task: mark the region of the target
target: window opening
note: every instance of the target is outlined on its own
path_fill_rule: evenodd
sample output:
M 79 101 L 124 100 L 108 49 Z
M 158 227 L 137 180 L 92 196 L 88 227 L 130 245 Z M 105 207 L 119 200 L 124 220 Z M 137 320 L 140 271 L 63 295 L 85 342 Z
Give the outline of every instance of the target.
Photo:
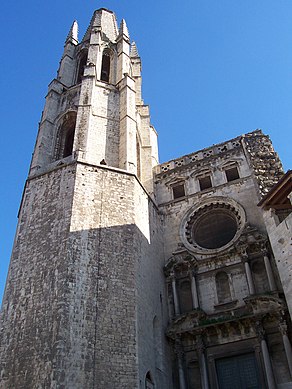
M 216 360 L 216 368 L 219 387 L 220 389 L 224 389 L 235 388 L 241 389 L 245 388 L 260 389 L 261 386 L 258 377 L 257 365 L 254 353 L 242 355 L 222 358 Z
M 78 70 L 77 79 L 77 84 L 81 83 L 83 75 L 84 75 L 84 71 L 87 61 L 87 55 L 88 55 L 87 51 L 83 52 L 83 53 L 80 58 Z
M 239 236 L 239 234 L 245 224 L 245 215 L 242 207 L 232 201 L 232 204 L 226 197 L 226 203 L 222 203 L 222 198 L 210 199 L 205 203 L 201 204 L 195 211 L 192 210 L 188 212 L 185 224 L 184 223 L 185 233 L 182 237 L 187 240 L 186 245 L 190 244 L 196 251 L 202 252 L 202 250 L 224 250 L 234 242 Z
M 199 178 L 199 182 L 200 188 L 201 191 L 212 187 L 211 177 L 209 176 L 204 176 L 206 177 Z
M 76 112 L 71 112 L 67 114 L 66 114 L 65 118 L 60 128 L 59 127 L 56 150 L 56 158 L 58 159 L 65 158 L 71 155 L 73 151 L 74 137 L 75 133 L 76 119 Z
M 74 128 L 70 128 L 67 132 L 65 139 L 65 144 L 64 148 L 63 157 L 64 158 L 72 154 L 73 149 L 74 137 L 75 130 Z
M 200 246 L 207 249 L 214 249 L 222 247 L 231 241 L 235 235 L 237 231 L 237 222 L 235 216 L 231 213 L 222 209 L 214 209 L 213 211 L 207 212 L 197 219 L 193 227 L 193 237 L 195 242 Z
M 180 198 L 185 196 L 185 191 L 184 184 L 178 184 L 180 185 L 173 186 L 173 198 L 175 199 Z
M 101 75 L 101 81 L 109 82 L 110 72 L 110 54 L 107 52 L 105 52 L 102 57 Z
M 225 172 L 227 180 L 227 182 L 230 182 L 236 180 L 240 178 L 239 175 L 238 168 L 236 167 L 231 167 L 233 168 L 226 169 Z

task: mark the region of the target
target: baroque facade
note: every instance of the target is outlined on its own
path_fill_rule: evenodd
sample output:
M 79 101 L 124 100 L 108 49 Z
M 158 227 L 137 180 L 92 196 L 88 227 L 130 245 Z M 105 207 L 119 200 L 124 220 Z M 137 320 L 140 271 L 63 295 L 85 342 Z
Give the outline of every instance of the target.
M 18 224 L 1 313 L 0 388 L 32 388 L 167 389 L 292 388 L 291 319 L 291 288 L 289 284 L 291 253 L 291 224 L 287 224 L 291 206 L 288 191 L 284 193 L 285 212 L 277 220 L 277 225 L 285 230 L 287 253 L 277 249 L 278 235 L 273 236 L 269 202 L 276 184 L 283 175 L 281 163 L 267 135 L 258 130 L 162 164 L 158 162 L 157 134 L 150 122 L 149 107 L 143 103 L 141 91 L 141 62 L 135 42 L 131 43 L 125 20 L 118 29 L 115 14 L 105 9 L 96 10 L 82 40 L 78 42 L 78 25 L 74 22 L 66 40 L 57 76 L 50 84 L 20 209 Z

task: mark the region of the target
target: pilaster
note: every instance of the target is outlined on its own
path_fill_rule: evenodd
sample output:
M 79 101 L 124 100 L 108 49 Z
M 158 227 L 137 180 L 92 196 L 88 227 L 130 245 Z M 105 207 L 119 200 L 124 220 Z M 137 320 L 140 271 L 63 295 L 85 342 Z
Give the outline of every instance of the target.
M 133 79 L 129 75 L 125 75 L 124 79 L 119 83 L 120 97 L 120 147 L 119 154 L 120 168 L 135 174 L 137 173 L 137 165 L 136 134 L 136 126 L 135 93 L 135 84 Z
M 123 19 L 120 26 L 119 35 L 117 39 L 117 50 L 118 54 L 117 67 L 117 83 L 119 82 L 123 79 L 125 74 L 129 74 L 130 72 L 130 42 L 128 30 L 126 24 L 126 23 Z

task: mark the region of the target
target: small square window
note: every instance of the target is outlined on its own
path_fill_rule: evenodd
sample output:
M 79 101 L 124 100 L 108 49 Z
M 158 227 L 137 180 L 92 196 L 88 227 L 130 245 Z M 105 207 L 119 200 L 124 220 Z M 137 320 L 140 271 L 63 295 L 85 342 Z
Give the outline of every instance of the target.
M 226 169 L 225 172 L 227 180 L 227 182 L 233 181 L 238 179 L 240 178 L 239 175 L 238 168 L 236 167 L 231 167 L 233 168 Z
M 199 178 L 199 182 L 200 188 L 201 191 L 212 187 L 211 177 L 209 176 L 204 176 L 206 177 Z
M 180 184 L 180 185 L 173 186 L 173 198 L 175 199 L 180 198 L 185 196 L 185 191 L 184 184 Z

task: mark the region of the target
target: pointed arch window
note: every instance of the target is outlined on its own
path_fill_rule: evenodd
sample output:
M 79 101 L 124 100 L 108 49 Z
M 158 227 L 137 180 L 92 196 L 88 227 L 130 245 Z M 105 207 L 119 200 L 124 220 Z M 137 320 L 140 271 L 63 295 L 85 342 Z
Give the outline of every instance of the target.
M 72 154 L 74 139 L 75 127 L 70 127 L 72 128 L 69 128 L 66 134 L 65 138 L 64 147 L 63 158 L 64 158 Z
M 78 66 L 78 70 L 76 82 L 77 84 L 81 83 L 83 75 L 84 75 L 84 71 L 87 61 L 88 54 L 88 50 L 83 50 L 81 53 Z
M 71 155 L 72 155 L 73 149 L 75 131 L 76 123 L 76 116 L 77 116 L 76 112 L 71 112 L 67 114 L 66 114 L 64 119 L 59 129 L 58 134 L 56 152 L 56 159 L 60 159 L 65 158 Z
M 224 303 L 232 301 L 231 300 L 231 295 L 229 281 L 228 275 L 226 273 L 222 271 L 217 273 L 215 278 L 216 282 L 216 286 L 218 302 L 220 304 Z
M 102 57 L 101 74 L 101 78 L 100 76 L 101 81 L 108 82 L 109 82 L 110 78 L 110 72 L 111 58 L 110 51 L 106 49 L 103 53 Z

